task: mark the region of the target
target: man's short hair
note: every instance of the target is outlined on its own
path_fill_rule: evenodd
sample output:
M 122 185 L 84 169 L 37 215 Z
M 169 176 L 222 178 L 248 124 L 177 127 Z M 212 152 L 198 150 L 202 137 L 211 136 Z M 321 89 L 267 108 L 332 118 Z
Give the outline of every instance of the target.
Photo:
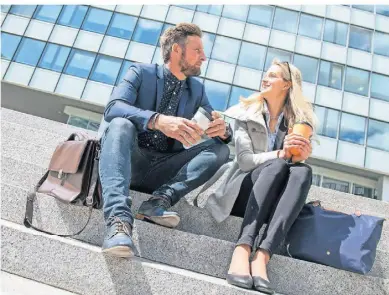
M 189 23 L 178 23 L 175 27 L 171 27 L 167 29 L 161 37 L 160 42 L 162 53 L 164 63 L 167 63 L 170 59 L 173 43 L 178 43 L 185 50 L 185 45 L 187 41 L 187 36 L 195 36 L 202 37 L 202 31 L 197 25 Z

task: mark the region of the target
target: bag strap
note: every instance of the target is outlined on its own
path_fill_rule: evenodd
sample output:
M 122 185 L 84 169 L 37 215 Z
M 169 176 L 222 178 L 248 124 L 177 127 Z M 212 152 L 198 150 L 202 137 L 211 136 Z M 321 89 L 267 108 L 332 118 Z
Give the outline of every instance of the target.
M 91 217 L 93 206 L 93 195 L 95 191 L 98 178 L 98 170 L 99 152 L 99 148 L 96 148 L 97 152 L 94 158 L 91 179 L 87 197 L 86 200 L 87 207 L 89 208 L 89 212 L 87 221 L 81 229 L 75 233 L 71 234 L 58 234 L 46 231 L 42 229 L 36 227 L 32 224 L 33 214 L 33 210 L 34 202 L 36 198 L 36 194 L 39 188 L 43 183 L 49 174 L 48 170 L 31 192 L 27 195 L 26 209 L 24 221 L 24 225 L 28 228 L 32 228 L 36 230 L 50 235 L 54 235 L 62 237 L 72 237 L 78 235 L 85 229 L 89 222 Z
M 194 206 L 199 207 L 198 204 L 198 199 L 199 195 L 212 186 L 224 173 L 229 167 L 229 165 L 223 165 L 205 184 L 200 191 L 195 197 L 193 201 Z

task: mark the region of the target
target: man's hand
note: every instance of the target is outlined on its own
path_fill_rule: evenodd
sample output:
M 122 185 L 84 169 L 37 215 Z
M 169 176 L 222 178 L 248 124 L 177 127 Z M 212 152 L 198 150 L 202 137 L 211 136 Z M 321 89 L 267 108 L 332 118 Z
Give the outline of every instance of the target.
M 201 138 L 201 136 L 204 132 L 197 123 L 184 118 L 164 115 L 160 114 L 158 117 L 155 124 L 156 130 L 160 131 L 169 137 L 177 140 L 181 142 L 185 146 L 190 146 L 198 142 Z
M 225 135 L 226 131 L 226 125 L 225 121 L 221 118 L 221 116 L 218 112 L 214 111 L 213 110 L 212 115 L 213 121 L 210 123 L 208 128 L 205 132 L 208 136 L 212 138 L 217 136 L 224 140 L 225 139 L 226 139 Z

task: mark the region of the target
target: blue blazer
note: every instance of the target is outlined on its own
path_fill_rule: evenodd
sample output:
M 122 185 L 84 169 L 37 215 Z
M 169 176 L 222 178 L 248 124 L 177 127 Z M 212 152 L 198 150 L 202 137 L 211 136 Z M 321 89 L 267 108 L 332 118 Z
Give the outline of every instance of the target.
M 164 83 L 163 66 L 155 64 L 138 64 L 131 65 L 121 82 L 114 90 L 106 107 L 104 113 L 104 120 L 108 122 L 117 117 L 121 117 L 129 119 L 135 126 L 139 132 L 147 131 L 147 125 L 153 114 L 155 114 L 161 102 L 163 95 Z M 177 116 L 189 119 L 193 119 L 192 118 L 200 106 L 210 113 L 213 111 L 206 94 L 203 83 L 197 78 L 189 77 L 186 81 L 184 88 L 178 107 Z M 176 140 L 173 150 L 182 149 L 182 144 Z M 99 133 L 101 136 L 103 130 L 108 126 L 101 126 Z M 224 142 L 229 142 L 230 138 Z

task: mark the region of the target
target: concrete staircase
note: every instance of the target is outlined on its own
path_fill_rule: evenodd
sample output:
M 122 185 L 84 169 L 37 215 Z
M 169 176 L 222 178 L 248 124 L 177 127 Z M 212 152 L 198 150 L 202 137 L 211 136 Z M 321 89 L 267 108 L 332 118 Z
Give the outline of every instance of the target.
M 83 233 L 73 239 L 46 235 L 23 227 L 23 221 L 27 191 L 40 179 L 48 164 L 52 153 L 59 142 L 64 140 L 74 131 L 86 131 L 59 123 L 6 109 L 2 109 L 1 117 L 2 143 L 1 187 L 2 191 L 1 221 L 2 235 L 1 244 L 2 262 L 1 266 L 3 271 L 79 294 L 127 294 L 146 295 L 178 294 L 257 294 L 259 293 L 229 286 L 224 279 L 242 220 L 231 216 L 223 223 L 217 224 L 204 209 L 189 205 L 195 191 L 174 206 L 181 216 L 181 223 L 177 229 L 170 229 L 135 220 L 134 238 L 139 254 L 131 260 L 108 257 L 100 252 L 104 231 L 103 215 L 101 210 L 94 210 L 89 224 Z M 348 294 L 389 295 L 389 226 L 386 221 L 378 250 L 375 264 L 369 275 L 361 275 L 276 254 L 269 263 L 269 275 L 278 293 L 292 295 L 319 295 Z M 34 224 L 47 230 L 59 233 L 71 233 L 82 227 L 86 220 L 88 212 L 86 208 L 66 205 L 56 201 L 51 197 L 39 195 L 35 204 Z M 352 213 L 357 209 L 367 214 L 389 218 L 389 203 L 373 200 L 312 186 L 309 196 L 309 200 L 320 199 L 325 207 Z M 148 195 L 137 192 L 132 192 L 134 212 Z

